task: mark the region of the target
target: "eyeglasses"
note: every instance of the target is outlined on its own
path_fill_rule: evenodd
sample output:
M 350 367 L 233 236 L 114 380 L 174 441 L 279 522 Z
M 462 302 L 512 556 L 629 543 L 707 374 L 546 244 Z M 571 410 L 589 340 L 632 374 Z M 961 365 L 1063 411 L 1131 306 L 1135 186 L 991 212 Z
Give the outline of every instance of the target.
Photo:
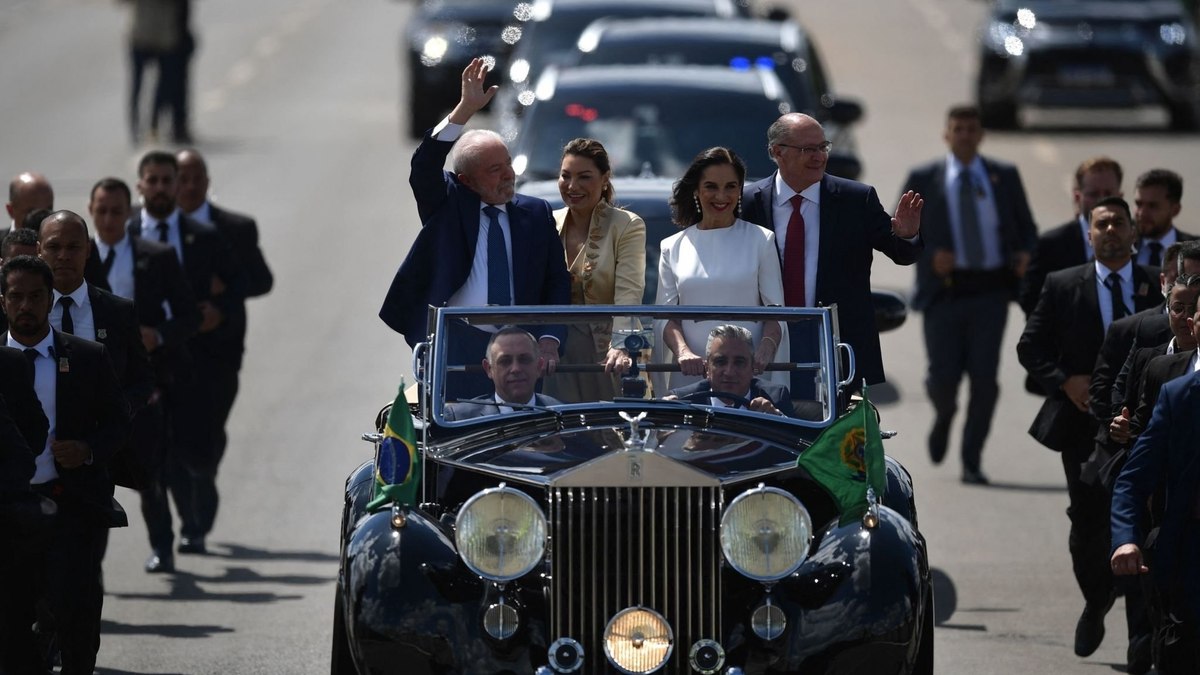
M 1170 312 L 1177 315 L 1188 313 L 1192 310 L 1193 304 L 1177 301 L 1170 303 L 1169 308 Z
M 813 146 L 797 146 L 779 142 L 775 143 L 775 146 L 788 148 L 796 150 L 803 158 L 815 153 L 828 154 L 832 148 L 832 143 L 829 141 L 825 141 L 820 144 Z

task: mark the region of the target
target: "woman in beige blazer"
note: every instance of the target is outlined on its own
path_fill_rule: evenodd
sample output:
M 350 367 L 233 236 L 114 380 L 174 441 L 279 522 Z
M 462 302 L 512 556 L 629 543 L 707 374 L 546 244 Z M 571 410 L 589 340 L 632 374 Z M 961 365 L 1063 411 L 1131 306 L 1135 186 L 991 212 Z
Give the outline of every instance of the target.
M 596 304 L 637 305 L 642 303 L 645 280 L 645 224 L 638 215 L 614 206 L 610 162 L 604 146 L 596 140 L 580 138 L 569 142 L 564 149 L 558 185 L 565 207 L 554 212 L 572 281 L 572 304 Z M 617 377 L 629 367 L 630 359 L 625 352 L 612 347 L 612 322 L 599 322 L 590 325 L 574 324 L 569 327 L 563 363 L 591 363 L 605 365 L 604 373 L 558 373 L 546 379 L 545 394 L 566 402 L 610 400 L 617 391 Z

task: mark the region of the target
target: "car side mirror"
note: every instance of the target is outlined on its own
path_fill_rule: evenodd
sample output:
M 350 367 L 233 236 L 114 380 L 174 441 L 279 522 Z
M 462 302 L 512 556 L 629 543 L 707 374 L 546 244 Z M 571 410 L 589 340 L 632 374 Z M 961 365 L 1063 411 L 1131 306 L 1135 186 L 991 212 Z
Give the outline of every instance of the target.
M 907 316 L 907 305 L 901 294 L 891 291 L 872 290 L 872 300 L 874 308 L 876 329 L 881 333 L 897 329 L 905 323 Z

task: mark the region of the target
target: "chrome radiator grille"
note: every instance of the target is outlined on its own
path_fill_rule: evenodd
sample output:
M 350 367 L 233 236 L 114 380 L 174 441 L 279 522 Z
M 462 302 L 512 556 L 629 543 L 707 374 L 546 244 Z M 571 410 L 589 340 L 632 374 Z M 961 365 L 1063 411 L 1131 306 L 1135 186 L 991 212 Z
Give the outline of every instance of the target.
M 663 672 L 689 674 L 688 650 L 701 637 L 721 641 L 719 521 L 723 504 L 720 488 L 553 488 L 550 492 L 551 619 L 553 632 L 550 640 L 568 636 L 582 643 L 586 660 L 581 672 L 589 674 L 609 672 L 602 642 L 605 625 L 621 608 L 643 606 L 663 614 L 674 632 L 674 650 Z

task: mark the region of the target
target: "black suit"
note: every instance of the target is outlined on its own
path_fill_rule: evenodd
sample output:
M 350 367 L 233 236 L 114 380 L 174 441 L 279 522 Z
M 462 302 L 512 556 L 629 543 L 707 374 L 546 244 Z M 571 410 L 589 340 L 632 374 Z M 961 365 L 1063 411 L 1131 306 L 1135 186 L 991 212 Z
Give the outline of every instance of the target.
M 14 428 L 3 424 L 4 435 L 0 439 L 0 493 L 16 490 L 27 490 L 34 471 L 33 458 L 44 449 L 47 433 L 47 421 L 33 387 L 33 372 L 29 362 L 21 351 L 0 345 L 0 395 L 5 403 L 5 410 L 15 424 Z
M 819 307 L 837 304 L 841 340 L 851 345 L 855 352 L 858 372 L 855 383 L 865 378 L 869 385 L 884 381 L 884 371 L 878 331 L 875 322 L 870 280 L 873 251 L 880 251 L 898 264 L 907 265 L 917 261 L 923 246 L 921 239 L 910 242 L 895 236 L 891 229 L 891 217 L 883 208 L 873 187 L 826 174 L 821 180 L 820 197 L 819 263 L 816 278 L 815 302 Z M 745 187 L 742 200 L 742 218 L 774 232 L 776 226 L 786 227 L 787 223 L 775 224 L 773 215 L 776 173 Z M 792 390 L 802 392 L 793 379 Z M 792 351 L 793 359 L 797 358 L 798 351 Z
M 1048 394 L 1028 432 L 1041 443 L 1061 454 L 1070 502 L 1068 513 L 1071 523 L 1069 546 L 1076 578 L 1086 601 L 1104 607 L 1113 589 L 1113 581 L 1108 566 L 1108 493 L 1102 488 L 1081 480 L 1082 465 L 1092 453 L 1098 424 L 1093 416 L 1077 409 L 1060 387 L 1071 375 L 1091 375 L 1104 337 L 1095 263 L 1089 263 L 1051 273 L 1047 278 L 1037 305 L 1029 318 L 1017 346 L 1020 362 Z M 1162 301 L 1156 279 L 1149 269 L 1134 265 L 1133 269 L 1134 313 L 1151 307 Z
M 1096 441 L 1105 446 L 1108 442 L 1108 424 L 1119 411 L 1122 403 L 1114 390 L 1117 381 L 1128 362 L 1139 348 L 1161 346 L 1165 354 L 1166 344 L 1172 337 L 1168 316 L 1163 313 L 1162 304 L 1113 322 L 1106 334 L 1097 358 L 1089 388 L 1091 412 L 1099 424 Z
M 34 642 L 29 627 L 33 622 L 37 591 L 43 591 L 55 620 L 55 630 L 61 651 L 64 674 L 93 673 L 98 648 L 103 597 L 99 570 L 109 527 L 126 526 L 125 513 L 113 498 L 113 485 L 108 473 L 108 464 L 125 442 L 129 427 L 128 405 L 104 345 L 54 331 L 53 338 L 56 378 L 56 439 L 86 442 L 91 452 L 90 462 L 71 469 L 55 463 L 58 479 L 32 486 L 36 491 L 54 500 L 59 507 L 44 560 L 35 560 L 23 579 L 46 579 L 43 588 L 30 584 L 12 610 L 21 616 L 18 640 Z
M 766 398 L 784 415 L 793 418 L 797 416 L 791 399 L 791 395 L 787 387 L 766 381 L 756 377 L 751 379 L 748 400 L 752 400 L 759 397 Z M 712 391 L 711 383 L 707 378 L 692 384 L 670 391 L 670 394 L 682 398 L 695 394 Z M 744 392 L 725 392 L 741 396 Z
M 1026 315 L 1031 314 L 1035 308 L 1046 278 L 1052 272 L 1083 264 L 1089 260 L 1090 247 L 1084 236 L 1082 227 L 1077 217 L 1046 232 L 1039 237 L 1029 266 L 1021 282 L 1021 288 L 1018 302 Z
M 959 217 L 953 213 L 946 189 L 948 166 L 946 158 L 913 169 L 902 191 L 915 191 L 924 197 L 921 231 L 926 247 L 916 266 L 916 287 L 911 305 L 924 314 L 924 337 L 929 366 L 925 386 L 936 413 L 930 443 L 935 459 L 944 453 L 952 421 L 957 411 L 958 389 L 964 374 L 969 375 L 969 396 L 961 448 L 963 471 L 979 473 L 983 446 L 988 435 L 999 394 L 997 375 L 1009 301 L 1015 299 L 1017 279 L 1012 272 L 1016 256 L 1033 252 L 1037 231 L 1016 166 L 981 157 L 992 199 L 975 201 L 992 208 L 999 229 L 996 233 L 1001 265 L 990 269 L 968 269 L 964 260 L 957 260 L 954 273 L 944 278 L 934 273 L 932 259 L 940 251 L 956 251 L 955 227 Z M 984 194 L 982 186 L 975 189 Z
M 217 511 L 218 497 L 215 481 L 218 463 L 216 420 L 220 392 L 228 389 L 221 363 L 233 357 L 229 340 L 222 336 L 227 327 L 224 322 L 214 330 L 197 334 L 188 341 L 188 348 L 194 361 L 196 378 L 190 383 L 177 388 L 169 403 L 169 423 L 175 440 L 169 454 L 169 485 L 175 496 L 185 537 L 202 537 L 211 529 Z M 234 323 L 243 315 L 246 286 L 246 278 L 230 244 L 213 226 L 201 223 L 178 212 L 184 275 L 198 303 L 211 302 L 227 321 Z M 137 213 L 131 218 L 128 228 L 129 236 L 141 237 L 141 214 Z M 213 293 L 213 279 L 219 279 L 224 287 L 218 295 Z
M 1131 422 L 1131 433 L 1140 434 L 1147 426 L 1164 384 L 1188 373 L 1192 359 L 1196 354 L 1196 349 L 1154 358 L 1147 364 L 1143 380 L 1138 404 Z
M 1135 253 L 1135 261 L 1139 261 L 1145 256 L 1146 261 L 1141 264 L 1153 264 L 1150 260 L 1151 252 L 1143 252 L 1149 243 L 1147 239 L 1143 237 L 1135 244 L 1136 255 Z M 1199 236 L 1181 231 L 1177 227 L 1171 226 L 1175 233 L 1175 239 L 1177 243 L 1198 240 Z M 1159 256 L 1165 256 L 1166 247 L 1159 242 Z
M 493 395 L 486 395 L 471 400 L 480 402 L 459 402 L 446 404 L 443 410 L 443 417 L 449 421 L 461 421 L 500 414 L 500 404 L 496 403 Z M 535 405 L 546 407 L 563 404 L 560 400 L 541 394 L 535 394 Z M 519 406 L 515 412 L 522 412 Z
M 380 318 L 390 327 L 403 335 L 410 346 L 426 339 L 428 306 L 444 306 L 465 283 L 470 274 L 481 227 L 481 201 L 480 196 L 442 168 L 454 142 L 441 141 L 427 134 L 413 155 L 409 182 L 413 190 L 422 227 L 408 254 L 396 274 L 379 313 Z M 549 204 L 544 200 L 517 194 L 505 205 L 513 250 L 508 252 L 512 261 L 513 305 L 570 305 L 570 276 L 566 268 L 565 257 Z M 546 327 L 544 332 L 565 340 L 565 329 Z M 467 353 L 473 359 L 484 350 L 478 349 Z

